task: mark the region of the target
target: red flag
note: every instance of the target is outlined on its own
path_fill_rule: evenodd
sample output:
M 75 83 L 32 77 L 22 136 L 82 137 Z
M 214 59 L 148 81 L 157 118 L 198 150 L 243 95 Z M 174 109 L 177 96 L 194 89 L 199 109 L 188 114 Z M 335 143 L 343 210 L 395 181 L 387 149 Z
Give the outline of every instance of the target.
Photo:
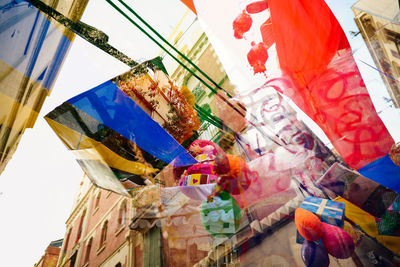
M 323 129 L 336 149 L 352 168 L 358 169 L 386 155 L 394 142 L 392 138 L 376 112 L 352 55 L 352 50 L 340 25 L 329 8 L 324 1 L 320 0 L 295 1 L 291 0 L 269 0 L 269 5 L 277 52 L 282 71 L 291 77 L 294 84 L 294 88 L 282 88 L 284 93 L 291 97 L 294 102 Z

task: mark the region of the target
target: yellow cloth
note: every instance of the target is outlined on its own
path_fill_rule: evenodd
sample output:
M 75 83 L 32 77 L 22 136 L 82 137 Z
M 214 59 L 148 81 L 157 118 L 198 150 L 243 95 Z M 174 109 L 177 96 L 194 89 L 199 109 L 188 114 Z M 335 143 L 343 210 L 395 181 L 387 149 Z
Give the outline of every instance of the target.
M 393 236 L 379 235 L 375 219 L 375 217 L 364 211 L 350 202 L 340 197 L 339 197 L 334 200 L 345 204 L 345 216 L 352 221 L 358 225 L 369 235 L 375 238 L 384 246 L 397 254 L 400 254 L 400 237 Z
M 129 160 L 120 156 L 101 143 L 79 133 L 63 125 L 52 119 L 45 117 L 46 120 L 55 132 L 68 148 L 73 151 L 77 159 L 96 160 L 100 161 L 109 166 L 123 171 L 138 175 L 143 175 L 155 173 L 159 170 L 157 169 L 149 167 L 142 163 Z M 79 145 L 79 149 L 77 149 L 78 143 Z

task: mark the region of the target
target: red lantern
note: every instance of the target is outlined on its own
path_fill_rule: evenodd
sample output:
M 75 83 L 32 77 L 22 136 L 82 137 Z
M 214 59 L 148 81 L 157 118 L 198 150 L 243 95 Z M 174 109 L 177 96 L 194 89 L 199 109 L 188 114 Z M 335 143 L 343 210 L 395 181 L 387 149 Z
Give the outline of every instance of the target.
M 261 1 L 257 1 L 247 5 L 246 7 L 246 11 L 250 14 L 260 13 L 268 8 L 268 4 L 267 1 L 263 0 Z
M 234 20 L 233 24 L 234 34 L 235 38 L 240 39 L 244 38 L 243 37 L 243 34 L 248 31 L 251 27 L 253 21 L 249 14 L 248 14 L 244 11 Z
M 268 47 L 262 42 L 256 44 L 252 41 L 252 47 L 248 54 L 247 53 L 247 58 L 249 63 L 253 68 L 255 74 L 264 72 L 266 69 L 265 64 L 268 58 Z

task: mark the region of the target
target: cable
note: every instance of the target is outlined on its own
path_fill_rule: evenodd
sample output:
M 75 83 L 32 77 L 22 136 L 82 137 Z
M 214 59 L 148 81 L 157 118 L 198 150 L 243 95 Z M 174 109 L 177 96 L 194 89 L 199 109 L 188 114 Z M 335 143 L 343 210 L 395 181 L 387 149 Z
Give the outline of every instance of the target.
M 243 118 L 247 117 L 242 112 L 232 105 L 229 101 L 225 99 L 213 88 L 200 77 L 195 73 L 191 70 L 169 51 L 154 38 L 137 23 L 132 19 L 125 13 L 115 4 L 110 0 L 106 0 L 110 5 L 128 20 L 142 32 L 162 49 L 185 69 L 195 77 L 220 98 L 226 103 L 233 109 L 239 113 Z M 280 146 L 287 147 L 283 140 L 275 138 L 275 136 L 272 137 L 266 134 L 263 130 L 258 127 L 255 127 L 264 137 L 270 140 L 274 143 Z M 186 58 L 190 64 L 191 64 L 205 76 L 201 70 L 192 62 Z M 125 7 L 136 14 L 130 7 L 123 3 L 122 3 Z M 147 26 L 147 24 L 149 28 L 151 26 L 141 18 L 140 18 L 143 23 Z M 154 33 L 161 38 L 165 40 L 165 42 L 172 46 L 158 33 Z M 184 58 L 186 57 L 178 51 L 173 47 L 174 51 L 176 51 Z M 256 118 L 253 113 L 249 115 L 254 119 Z M 249 120 L 247 120 L 250 124 L 254 126 L 254 124 Z M 215 85 L 216 83 L 207 76 Z M 217 87 L 222 89 L 217 83 Z M 153 28 L 153 32 L 157 32 L 154 29 Z M 235 131 L 232 132 L 238 135 Z
M 184 68 L 188 71 L 195 77 L 198 79 L 211 90 L 215 93 L 217 93 L 217 91 L 213 88 L 200 77 L 192 71 L 184 64 L 167 50 L 155 39 L 139 25 L 134 21 L 117 6 L 111 1 L 110 0 L 106 0 L 110 5 L 133 24 L 143 33 L 155 43 L 160 47 L 170 56 L 175 60 Z
M 393 80 L 396 82 L 398 82 L 395 78 L 376 68 L 371 65 L 360 59 L 357 59 L 368 66 L 384 75 Z
M 223 90 L 227 93 L 229 97 L 233 97 L 231 95 L 213 80 L 203 71 L 195 64 L 188 58 L 172 45 L 150 25 L 136 12 L 122 0 L 117 0 L 138 19 L 147 27 L 159 38 L 172 49 L 180 56 L 183 58 L 206 78 L 219 89 Z
M 185 65 L 178 59 L 174 56 L 162 45 L 151 36 L 142 28 L 135 22 L 126 14 L 112 2 L 110 0 L 106 0 L 110 5 L 114 7 L 117 11 L 125 17 L 141 31 L 153 41 L 162 49 L 188 71 L 197 78 L 207 87 L 214 93 L 219 97 L 225 101 L 228 105 L 244 117 L 246 116 L 228 101 L 222 98 L 217 92 L 217 91 L 197 75 Z M 232 98 L 232 95 L 224 89 L 218 84 L 213 80 L 203 71 L 195 64 L 183 54 L 172 45 L 163 37 L 140 16 L 130 7 L 124 2 L 121 0 L 117 0 L 127 9 L 147 27 L 159 38 L 166 44 L 176 52 L 198 71 L 219 89 L 223 90 L 228 96 L 228 97 Z

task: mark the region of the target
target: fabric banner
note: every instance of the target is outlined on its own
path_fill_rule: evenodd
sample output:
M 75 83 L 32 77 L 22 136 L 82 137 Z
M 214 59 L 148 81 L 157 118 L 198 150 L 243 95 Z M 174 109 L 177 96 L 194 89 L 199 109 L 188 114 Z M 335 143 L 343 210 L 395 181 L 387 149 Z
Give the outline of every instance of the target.
M 282 77 L 288 81 L 279 88 L 280 92 L 290 97 L 296 105 L 318 124 L 331 141 L 334 147 L 351 168 L 360 169 L 372 163 L 379 169 L 384 168 L 379 159 L 386 156 L 394 142 L 375 110 L 369 95 L 353 57 L 351 48 L 341 27 L 328 6 L 321 0 L 303 1 L 275 0 L 251 2 L 252 1 L 217 1 L 195 1 L 196 11 L 210 40 L 213 44 L 231 80 L 244 88 L 249 88 L 246 84 L 263 83 Z M 390 179 L 396 183 L 400 183 L 400 168 L 392 166 L 395 171 L 388 173 L 391 177 L 383 177 L 371 172 L 364 172 L 364 175 L 372 179 Z M 224 13 L 223 19 L 219 14 Z M 397 185 L 391 184 L 391 188 Z
M 56 133 L 69 149 L 73 151 L 78 161 L 88 176 L 98 186 L 125 195 L 130 191 L 143 186 L 157 183 L 154 179 L 155 175 L 168 164 L 178 167 L 193 164 L 197 162 L 162 126 L 146 113 L 138 103 L 143 106 L 144 101 L 134 100 L 120 89 L 116 84 L 120 85 L 121 80 L 128 82 L 137 80 L 146 75 L 142 65 L 120 76 L 112 81 L 108 81 L 67 101 L 44 117 Z M 144 88 L 144 83 L 138 83 L 135 88 Z M 159 106 L 163 103 L 158 98 Z M 137 76 L 131 76 L 135 72 Z M 156 86 L 153 91 L 158 90 Z

